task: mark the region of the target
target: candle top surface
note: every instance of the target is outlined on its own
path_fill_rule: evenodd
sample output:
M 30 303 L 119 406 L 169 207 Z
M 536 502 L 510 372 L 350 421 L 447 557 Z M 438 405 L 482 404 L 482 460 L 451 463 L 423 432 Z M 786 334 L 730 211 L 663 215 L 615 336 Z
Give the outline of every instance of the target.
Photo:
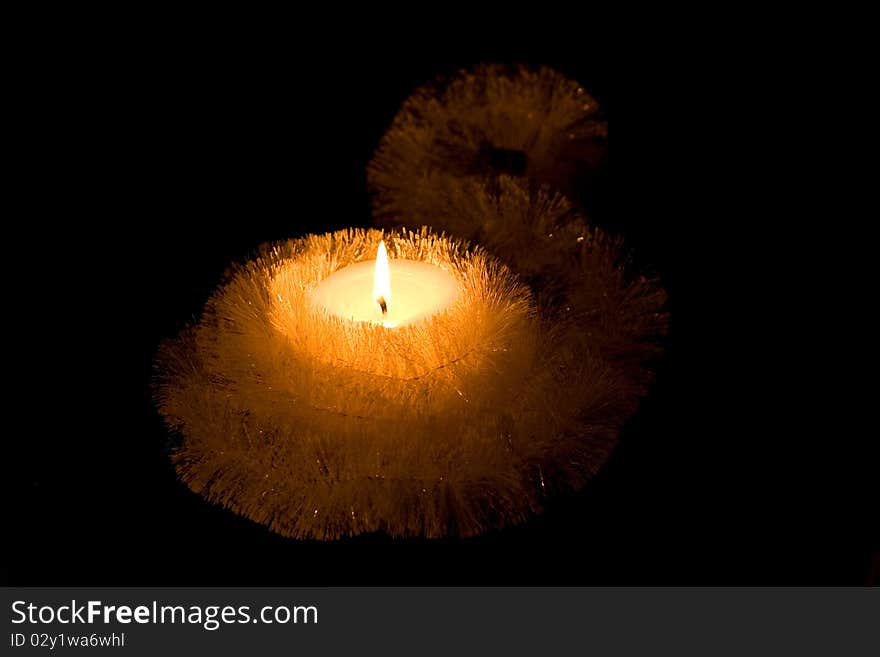
M 384 287 L 377 283 L 377 260 L 362 261 L 338 270 L 319 283 L 311 292 L 314 302 L 332 314 L 347 320 L 373 323 L 389 328 L 415 324 L 452 306 L 459 297 L 460 290 L 456 278 L 451 274 L 430 263 L 404 259 L 389 259 L 387 263 L 388 285 Z M 387 312 L 383 313 L 381 301 L 385 302 Z

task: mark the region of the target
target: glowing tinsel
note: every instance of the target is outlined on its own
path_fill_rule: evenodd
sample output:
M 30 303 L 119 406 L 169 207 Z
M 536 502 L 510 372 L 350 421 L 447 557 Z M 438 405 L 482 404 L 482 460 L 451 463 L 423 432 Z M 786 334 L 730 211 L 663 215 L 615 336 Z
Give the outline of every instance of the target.
M 200 321 L 179 338 L 163 345 L 157 358 L 159 411 L 182 438 L 174 457 L 180 476 L 196 491 L 285 535 L 326 539 L 380 529 L 394 535 L 470 534 L 520 521 L 541 506 L 546 471 L 562 473 L 558 483 L 577 483 L 590 472 L 589 459 L 570 459 L 572 454 L 606 452 L 606 432 L 590 430 L 579 417 L 582 392 L 558 383 L 556 376 L 576 365 L 547 350 L 556 332 L 536 319 L 528 292 L 497 262 L 458 243 L 426 232 L 409 234 L 351 230 L 268 246 L 256 259 L 238 268 L 210 300 Z M 392 330 L 333 318 L 309 302 L 309 289 L 335 270 L 369 256 L 383 236 L 393 255 L 432 262 L 455 274 L 462 285 L 462 296 L 456 307 L 420 325 Z
M 254 260 L 236 268 L 210 300 L 200 320 L 177 339 L 163 344 L 157 357 L 159 411 L 181 437 L 173 458 L 183 479 L 200 494 L 288 536 L 327 539 L 377 530 L 396 536 L 470 535 L 519 522 L 542 509 L 553 490 L 579 487 L 600 468 L 650 380 L 650 365 L 666 327 L 665 294 L 656 280 L 634 275 L 623 258 L 621 242 L 591 228 L 558 190 L 570 187 L 584 163 L 590 163 L 602 149 L 606 127 L 583 88 L 552 71 L 481 66 L 444 84 L 425 87 L 408 100 L 381 144 L 368 170 L 377 221 L 386 224 L 430 225 L 483 245 L 490 254 L 423 229 L 418 233 L 350 230 L 265 246 Z M 395 257 L 427 261 L 455 275 L 463 291 L 456 306 L 420 324 L 392 330 L 333 318 L 310 301 L 311 290 L 334 271 L 372 257 L 381 238 Z
M 646 381 L 640 358 L 621 357 L 639 352 L 647 326 L 641 318 L 659 301 L 620 279 L 611 248 L 597 236 L 584 241 L 600 256 L 585 258 L 593 295 L 605 299 L 573 321 L 543 319 L 536 313 L 530 294 L 505 267 L 482 251 L 423 230 L 417 233 L 350 230 L 265 246 L 254 260 L 236 268 L 209 301 L 200 320 L 177 339 L 163 343 L 157 358 L 157 399 L 161 415 L 181 438 L 173 457 L 181 477 L 200 494 L 288 536 L 326 539 L 379 530 L 395 536 L 470 535 L 521 521 L 540 510 L 552 489 L 581 486 L 603 463 L 625 418 L 630 414 Z M 309 293 L 320 280 L 348 264 L 372 257 L 383 238 L 392 257 L 424 260 L 449 271 L 460 282 L 462 293 L 457 305 L 419 325 L 393 329 L 336 319 L 310 302 Z
M 549 186 L 572 197 L 579 188 L 580 177 L 602 159 L 608 127 L 601 117 L 598 104 L 578 83 L 546 67 L 535 70 L 520 66 L 483 65 L 449 79 L 431 83 L 415 91 L 404 103 L 384 137 L 368 167 L 368 181 L 373 197 L 374 218 L 383 226 L 414 222 L 413 217 L 432 212 L 437 194 L 462 181 L 492 182 L 498 174 L 521 176 L 537 184 Z

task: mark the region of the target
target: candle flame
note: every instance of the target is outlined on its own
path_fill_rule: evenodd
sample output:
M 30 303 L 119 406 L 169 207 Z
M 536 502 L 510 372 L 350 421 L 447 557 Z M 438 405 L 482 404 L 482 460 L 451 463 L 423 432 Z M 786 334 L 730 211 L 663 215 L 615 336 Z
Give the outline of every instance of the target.
M 374 299 L 382 310 L 384 315 L 387 311 L 387 306 L 391 300 L 391 292 L 389 268 L 387 253 L 384 241 L 381 241 L 377 251 L 376 264 L 374 278 Z

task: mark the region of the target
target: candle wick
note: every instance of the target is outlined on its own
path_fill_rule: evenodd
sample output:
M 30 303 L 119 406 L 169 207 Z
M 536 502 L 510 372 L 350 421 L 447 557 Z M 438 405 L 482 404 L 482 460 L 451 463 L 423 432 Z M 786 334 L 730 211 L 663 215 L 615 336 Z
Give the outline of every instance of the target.
M 376 300 L 380 307 L 383 315 L 387 314 L 387 303 L 384 297 L 385 296 L 379 296 Z

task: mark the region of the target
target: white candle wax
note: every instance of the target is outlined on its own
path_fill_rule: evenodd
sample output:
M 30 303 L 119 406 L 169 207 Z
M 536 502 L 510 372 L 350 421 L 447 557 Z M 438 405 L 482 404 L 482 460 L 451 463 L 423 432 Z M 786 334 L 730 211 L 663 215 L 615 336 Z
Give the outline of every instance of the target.
M 459 294 L 459 285 L 452 275 L 429 263 L 403 259 L 391 259 L 387 261 L 390 290 L 377 281 L 377 260 L 363 261 L 336 271 L 317 285 L 313 291 L 313 300 L 329 312 L 343 319 L 374 323 L 390 328 L 412 324 L 444 310 L 454 304 Z M 387 312 L 383 313 L 378 296 L 386 302 Z M 384 273 L 381 264 L 379 270 L 380 275 Z M 380 248 L 381 255 L 385 248 Z

